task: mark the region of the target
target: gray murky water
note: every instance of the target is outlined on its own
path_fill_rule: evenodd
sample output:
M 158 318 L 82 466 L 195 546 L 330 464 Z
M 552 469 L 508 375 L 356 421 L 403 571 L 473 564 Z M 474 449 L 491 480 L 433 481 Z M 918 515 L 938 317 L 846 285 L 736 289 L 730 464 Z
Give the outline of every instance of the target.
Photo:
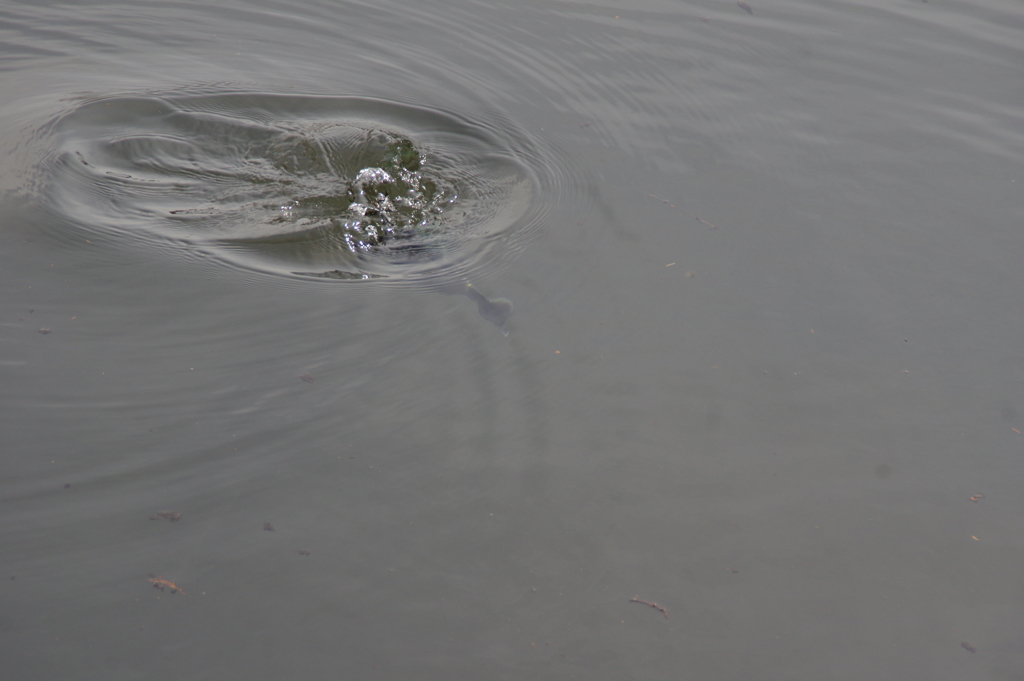
M 685 2 L 425 3 L 9 3 L 0 9 L 0 260 L 0 657 L 6 679 L 378 678 L 1024 679 L 1024 497 L 1024 321 L 1023 6 L 1002 0 L 809 3 L 804 0 Z

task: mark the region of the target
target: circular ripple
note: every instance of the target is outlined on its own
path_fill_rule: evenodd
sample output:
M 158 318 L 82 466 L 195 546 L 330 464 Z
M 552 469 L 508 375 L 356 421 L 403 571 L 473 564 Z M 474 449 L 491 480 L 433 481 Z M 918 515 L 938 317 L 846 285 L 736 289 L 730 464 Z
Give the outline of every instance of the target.
M 57 140 L 50 185 L 57 208 L 75 224 L 102 231 L 193 244 L 221 260 L 249 268 L 286 275 L 346 280 L 381 278 L 403 280 L 463 276 L 508 259 L 540 222 L 537 197 L 543 181 L 529 161 L 536 156 L 525 136 L 507 126 L 470 121 L 448 112 L 374 99 L 347 97 L 225 93 L 193 95 L 113 97 L 89 101 L 56 119 L 51 129 Z

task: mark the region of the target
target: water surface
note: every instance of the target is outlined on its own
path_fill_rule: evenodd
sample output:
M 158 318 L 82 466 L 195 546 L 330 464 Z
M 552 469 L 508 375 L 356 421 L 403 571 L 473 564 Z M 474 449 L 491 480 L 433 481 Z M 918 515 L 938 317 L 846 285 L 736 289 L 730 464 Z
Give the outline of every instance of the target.
M 376 3 L 258 2 L 205 6 L 186 3 L 8 3 L 0 12 L 1 91 L 0 496 L 0 658 L 15 679 L 390 678 L 1017 679 L 1024 668 L 1022 593 L 1015 568 L 1024 558 L 1021 318 L 1024 130 L 1019 82 L 1024 9 L 1003 1 L 878 3 L 735 2 Z M 496 327 L 488 303 L 513 300 L 515 312 Z M 185 593 L 155 589 L 150 579 L 171 581 Z

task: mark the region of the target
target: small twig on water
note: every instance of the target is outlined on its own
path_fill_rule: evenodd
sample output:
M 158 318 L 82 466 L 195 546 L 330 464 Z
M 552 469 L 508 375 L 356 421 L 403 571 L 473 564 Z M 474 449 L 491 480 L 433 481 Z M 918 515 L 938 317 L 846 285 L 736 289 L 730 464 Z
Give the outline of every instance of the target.
M 639 597 L 631 598 L 629 602 L 634 603 L 638 603 L 649 606 L 662 612 L 666 619 L 668 619 L 668 614 L 667 609 L 664 608 L 655 603 L 646 601 L 638 598 Z
M 648 196 L 657 200 L 673 208 L 678 210 L 678 207 L 666 200 L 660 198 L 652 194 L 648 194 Z
M 699 222 L 713 229 L 718 229 L 717 227 L 697 216 L 688 213 L 684 211 L 668 201 L 660 198 L 652 194 L 648 194 L 648 196 L 657 200 L 669 206 L 686 214 L 695 219 Z

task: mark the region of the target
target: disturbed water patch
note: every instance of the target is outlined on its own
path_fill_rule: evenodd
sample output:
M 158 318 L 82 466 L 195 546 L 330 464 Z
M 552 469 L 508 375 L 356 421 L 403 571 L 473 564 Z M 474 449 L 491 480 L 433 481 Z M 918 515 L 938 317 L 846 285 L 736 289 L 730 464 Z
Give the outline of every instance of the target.
M 189 244 L 226 263 L 284 275 L 348 281 L 383 278 L 391 280 L 456 279 L 508 259 L 540 222 L 537 197 L 541 182 L 528 139 L 506 123 L 471 121 L 450 112 L 368 98 L 240 93 L 111 96 L 85 101 L 56 119 L 47 130 L 56 140 L 46 170 L 50 199 L 71 224 L 109 233 Z

